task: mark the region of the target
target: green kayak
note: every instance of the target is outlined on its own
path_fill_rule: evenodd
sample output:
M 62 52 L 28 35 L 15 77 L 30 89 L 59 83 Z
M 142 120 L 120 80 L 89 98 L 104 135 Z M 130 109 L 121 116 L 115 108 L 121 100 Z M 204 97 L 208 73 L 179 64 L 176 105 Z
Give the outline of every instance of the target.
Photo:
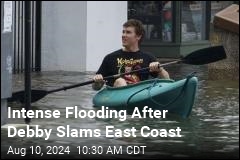
M 186 78 L 176 81 L 172 80 L 160 79 L 154 79 L 143 81 L 139 83 L 126 86 L 122 87 L 111 87 L 107 86 L 101 90 L 94 96 L 93 101 L 94 107 L 100 107 L 104 106 L 110 109 L 123 110 L 127 110 L 128 114 L 131 114 L 134 110 L 135 107 L 138 107 L 140 112 L 146 105 L 154 110 L 168 110 L 169 113 L 173 113 L 181 116 L 182 117 L 188 117 L 190 114 L 193 106 L 197 88 L 198 79 L 194 76 L 190 76 Z

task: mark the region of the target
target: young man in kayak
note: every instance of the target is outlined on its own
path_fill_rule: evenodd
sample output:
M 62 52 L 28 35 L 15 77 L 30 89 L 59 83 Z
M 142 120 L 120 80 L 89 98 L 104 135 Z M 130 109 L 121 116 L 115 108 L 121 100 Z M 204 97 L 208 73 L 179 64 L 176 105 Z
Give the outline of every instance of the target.
M 149 71 L 141 71 L 137 73 L 121 76 L 123 77 L 108 79 L 106 82 L 107 85 L 117 87 L 124 86 L 128 84 L 133 84 L 145 80 L 149 79 L 149 76 L 152 76 L 154 78 L 158 77 L 160 78 L 169 79 L 169 75 L 167 71 L 162 67 L 158 67 L 160 63 L 157 60 L 154 56 L 147 53 L 142 52 L 139 48 L 139 46 L 143 38 L 144 34 L 144 29 L 142 24 L 139 20 L 131 19 L 123 24 L 122 39 L 122 44 L 123 48 L 116 51 L 105 56 L 103 61 L 100 67 L 93 78 L 95 82 L 92 87 L 95 91 L 101 89 L 105 82 L 103 79 L 103 77 L 109 76 L 121 73 L 124 73 L 143 68 L 150 67 Z

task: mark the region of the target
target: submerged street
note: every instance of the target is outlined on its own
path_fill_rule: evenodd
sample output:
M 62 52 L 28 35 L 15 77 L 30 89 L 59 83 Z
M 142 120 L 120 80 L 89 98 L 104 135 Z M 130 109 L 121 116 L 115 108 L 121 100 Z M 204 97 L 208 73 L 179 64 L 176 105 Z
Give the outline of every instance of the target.
M 1 158 L 9 158 L 13 157 L 20 158 L 48 158 L 46 157 L 76 158 L 80 159 L 93 157 L 100 158 L 124 158 L 134 156 L 140 158 L 205 158 L 239 158 L 239 83 L 236 81 L 221 80 L 213 81 L 208 80 L 207 66 L 174 65 L 166 68 L 169 72 L 171 77 L 176 80 L 183 78 L 192 72 L 196 71 L 199 81 L 197 94 L 191 114 L 188 118 L 182 118 L 175 115 L 166 113 L 164 118 L 131 118 L 131 115 L 126 115 L 126 119 L 119 114 L 117 118 L 103 117 L 105 118 L 94 118 L 86 116 L 85 118 L 75 117 L 74 114 L 66 116 L 66 107 L 73 107 L 77 106 L 77 111 L 86 112 L 96 110 L 92 105 L 92 97 L 97 93 L 88 85 L 50 94 L 32 104 L 32 110 L 49 110 L 53 112 L 57 110 L 62 114 L 58 118 L 54 117 L 44 118 L 35 118 L 31 119 L 31 125 L 38 125 L 42 129 L 51 130 L 51 134 L 40 137 L 22 137 L 16 136 L 12 137 L 8 137 L 8 132 L 6 128 L 1 128 Z M 32 73 L 32 88 L 48 90 L 54 89 L 90 80 L 94 73 L 64 72 L 52 72 Z M 24 90 L 24 78 L 22 74 L 13 75 L 14 91 Z M 163 136 L 155 136 L 159 130 L 163 129 L 168 130 L 172 129 L 176 130 L 178 126 L 181 131 L 179 137 Z M 58 146 L 62 146 L 65 151 L 63 155 L 57 154 L 47 155 L 48 147 Z M 106 136 L 115 134 L 117 130 L 129 130 L 130 134 L 134 126 L 136 138 L 131 134 L 128 136 Z M 12 148 L 26 148 L 26 157 L 9 152 L 7 156 L 11 144 Z M 122 148 L 122 154 L 112 153 L 106 154 L 107 149 L 110 147 Z M 73 137 L 77 133 L 69 132 L 73 135 L 63 135 L 63 129 L 65 132 L 67 128 L 73 131 L 83 131 L 82 136 Z M 15 124 L 24 123 L 24 118 L 10 118 L 8 123 Z M 21 104 L 14 102 L 7 105 L 15 110 L 21 109 Z M 138 154 L 134 154 L 128 150 L 130 146 L 138 146 L 139 150 Z M 32 150 L 31 145 L 35 149 L 41 148 L 42 154 L 32 154 Z M 99 149 L 97 153 L 93 154 L 93 150 L 94 146 Z M 113 131 L 107 133 L 106 127 Z M 141 146 L 145 146 L 143 155 Z M 96 131 L 90 136 L 89 131 Z M 151 133 L 154 136 L 143 136 Z M 58 127 L 62 127 L 62 132 L 60 132 Z M 143 127 L 144 129 L 143 133 L 140 132 Z M 69 109 L 69 113 L 74 111 Z

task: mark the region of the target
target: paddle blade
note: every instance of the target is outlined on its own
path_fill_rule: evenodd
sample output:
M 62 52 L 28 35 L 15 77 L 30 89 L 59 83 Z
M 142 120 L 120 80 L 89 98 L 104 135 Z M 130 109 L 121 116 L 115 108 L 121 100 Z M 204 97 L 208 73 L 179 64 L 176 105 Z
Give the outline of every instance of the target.
M 31 102 L 34 102 L 42 98 L 48 94 L 48 92 L 44 90 L 31 90 Z M 8 98 L 8 102 L 19 101 L 22 103 L 24 103 L 25 96 L 25 92 L 23 91 L 19 91 L 14 93 L 13 92 L 12 97 Z
M 215 46 L 213 47 L 205 48 L 195 51 L 183 58 L 183 63 L 195 65 L 201 65 L 210 63 L 218 61 L 226 58 L 226 54 L 223 46 Z

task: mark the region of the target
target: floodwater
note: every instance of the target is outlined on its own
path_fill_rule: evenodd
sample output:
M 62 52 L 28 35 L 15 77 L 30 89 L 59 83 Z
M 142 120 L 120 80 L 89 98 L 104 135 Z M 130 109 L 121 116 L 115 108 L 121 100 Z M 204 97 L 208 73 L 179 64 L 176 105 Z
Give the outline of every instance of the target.
M 74 158 L 78 159 L 85 158 L 234 158 L 239 159 L 239 83 L 236 81 L 209 81 L 206 66 L 200 66 L 175 65 L 170 67 L 166 67 L 173 79 L 177 80 L 196 70 L 199 81 L 197 95 L 193 109 L 189 117 L 185 119 L 174 115 L 170 115 L 165 118 L 156 119 L 147 118 L 141 119 L 137 118 L 131 119 L 129 115 L 125 122 L 115 118 L 74 118 L 73 116 L 65 119 L 66 107 L 72 107 L 77 106 L 79 110 L 94 110 L 92 103 L 92 97 L 97 93 L 91 89 L 91 85 L 84 86 L 64 91 L 56 92 L 48 95 L 31 105 L 33 110 L 58 110 L 62 113 L 60 118 L 40 119 L 31 119 L 31 125 L 39 125 L 43 129 L 53 129 L 49 139 L 45 141 L 45 137 L 32 137 L 28 138 L 16 136 L 9 138 L 7 129 L 1 128 L 1 158 L 29 158 L 33 159 L 52 158 Z M 88 80 L 94 75 L 90 73 L 65 72 L 45 72 L 32 74 L 32 88 L 37 89 L 49 90 L 83 82 Z M 87 136 L 77 137 L 59 137 L 56 135 L 57 131 L 57 127 L 62 126 L 67 127 L 68 124 L 71 129 L 90 129 L 92 130 L 99 129 L 101 134 L 100 137 L 91 137 Z M 142 126 L 147 126 L 151 129 L 172 129 L 181 128 L 181 133 L 182 137 L 145 137 L 141 136 L 140 130 Z M 123 130 L 135 127 L 137 137 L 106 137 L 105 126 L 114 126 L 114 128 Z M 14 87 L 14 91 L 23 90 L 24 78 L 22 74 L 13 76 Z M 11 145 L 14 148 L 26 148 L 26 156 L 22 149 L 22 155 L 10 152 L 7 154 Z M 7 104 L 14 109 L 21 109 L 21 104 L 15 102 Z M 24 123 L 24 119 L 15 119 L 11 118 L 8 123 Z M 109 146 L 116 149 L 115 155 L 112 151 L 105 154 Z M 129 150 L 127 155 L 127 146 L 138 146 L 133 150 Z M 33 155 L 30 145 L 35 149 Z M 50 148 L 46 146 L 52 146 L 51 151 L 47 152 Z M 81 146 L 81 152 L 79 153 L 79 146 Z M 70 153 L 66 149 L 68 146 Z M 95 151 L 96 147 L 99 150 Z

